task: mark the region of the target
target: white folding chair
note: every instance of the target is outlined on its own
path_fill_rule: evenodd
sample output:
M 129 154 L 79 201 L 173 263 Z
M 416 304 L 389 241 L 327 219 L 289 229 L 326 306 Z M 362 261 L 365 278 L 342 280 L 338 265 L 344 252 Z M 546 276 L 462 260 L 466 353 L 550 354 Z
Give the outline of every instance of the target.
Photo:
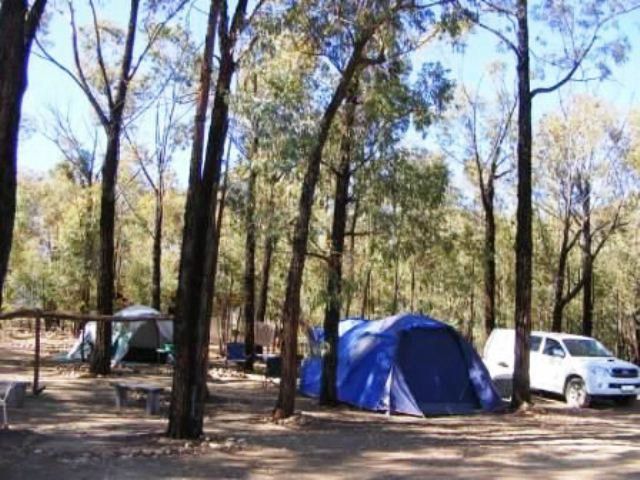
M 7 402 L 9 398 L 11 392 L 14 385 L 12 382 L 9 382 L 0 387 L 0 404 L 3 410 L 3 419 L 2 428 L 9 428 L 8 420 L 7 407 Z

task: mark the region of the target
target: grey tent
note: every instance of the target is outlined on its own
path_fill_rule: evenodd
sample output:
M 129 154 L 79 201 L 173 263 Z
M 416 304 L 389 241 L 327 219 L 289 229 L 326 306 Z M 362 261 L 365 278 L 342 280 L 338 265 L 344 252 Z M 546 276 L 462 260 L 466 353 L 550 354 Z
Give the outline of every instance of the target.
M 112 366 L 120 363 L 131 349 L 142 350 L 155 350 L 164 344 L 173 342 L 173 321 L 148 321 L 137 321 L 113 322 L 112 337 Z M 96 335 L 96 322 L 88 322 L 65 358 L 72 360 L 81 358 L 83 348 L 86 359 L 95 343 Z M 114 315 L 127 318 L 146 317 L 160 315 L 158 311 L 150 307 L 141 305 L 134 305 L 119 311 Z

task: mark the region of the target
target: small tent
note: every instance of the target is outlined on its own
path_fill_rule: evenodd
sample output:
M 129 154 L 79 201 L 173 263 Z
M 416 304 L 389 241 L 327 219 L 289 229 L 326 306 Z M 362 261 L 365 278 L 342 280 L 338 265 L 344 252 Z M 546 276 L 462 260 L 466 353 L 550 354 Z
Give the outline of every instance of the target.
M 451 326 L 426 316 L 413 314 L 401 314 L 376 321 L 351 319 L 340 322 L 339 335 L 337 384 L 338 400 L 364 409 L 418 415 L 457 414 L 474 412 L 479 410 L 492 411 L 501 406 L 501 400 L 482 361 L 470 344 Z M 311 336 L 312 354 L 303 361 L 300 374 L 300 392 L 309 396 L 319 396 L 321 373 L 322 330 L 317 328 Z
M 141 321 L 113 322 L 112 335 L 112 365 L 118 364 L 131 352 L 153 352 L 164 343 L 171 343 L 173 338 L 173 321 Z M 96 322 L 88 322 L 84 329 L 84 338 L 82 331 L 71 349 L 66 356 L 69 360 L 81 358 L 82 349 L 85 349 L 85 359 L 93 347 L 96 337 Z M 154 316 L 161 313 L 149 306 L 134 305 L 118 311 L 114 316 L 129 318 Z

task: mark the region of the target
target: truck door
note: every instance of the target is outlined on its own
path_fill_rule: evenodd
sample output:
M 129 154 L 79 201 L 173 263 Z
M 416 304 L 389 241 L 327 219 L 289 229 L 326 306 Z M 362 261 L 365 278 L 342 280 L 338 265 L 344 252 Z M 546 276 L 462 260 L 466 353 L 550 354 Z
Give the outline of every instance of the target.
M 540 389 L 557 393 L 562 393 L 565 368 L 564 364 L 566 357 L 566 353 L 559 342 L 550 338 L 546 338 L 544 344 L 542 352 L 539 362 L 540 366 L 540 381 L 541 385 Z
M 540 367 L 541 347 L 543 338 L 537 335 L 531 335 L 530 340 L 530 375 L 531 389 L 538 390 L 544 389 L 539 385 L 542 380 L 541 377 Z

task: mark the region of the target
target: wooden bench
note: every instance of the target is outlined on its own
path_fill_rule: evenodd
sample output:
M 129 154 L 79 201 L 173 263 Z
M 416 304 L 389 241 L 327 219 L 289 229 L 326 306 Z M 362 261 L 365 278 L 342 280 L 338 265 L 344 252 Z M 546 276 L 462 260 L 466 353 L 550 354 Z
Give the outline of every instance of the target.
M 129 384 L 115 383 L 111 385 L 115 388 L 116 397 L 115 395 L 116 406 L 119 410 L 123 407 L 127 407 L 127 398 L 129 390 L 146 394 L 146 405 L 145 410 L 147 414 L 152 415 L 158 414 L 160 409 L 160 396 L 163 392 L 165 388 L 154 385 L 144 384 Z

